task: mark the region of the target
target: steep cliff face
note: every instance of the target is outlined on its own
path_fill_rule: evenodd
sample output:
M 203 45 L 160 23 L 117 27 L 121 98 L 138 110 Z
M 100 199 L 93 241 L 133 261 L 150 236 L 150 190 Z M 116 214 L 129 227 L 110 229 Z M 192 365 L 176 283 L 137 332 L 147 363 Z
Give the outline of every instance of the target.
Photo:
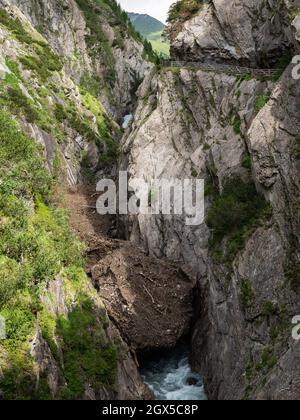
M 60 2 L 53 0 L 49 2 L 34 0 L 30 1 L 16 0 L 11 1 L 3 0 L 3 4 L 15 4 L 37 30 L 41 32 L 56 52 L 63 58 L 66 70 L 78 84 L 83 80 L 95 92 L 111 116 L 118 121 L 127 112 L 132 110 L 133 104 L 133 93 L 140 82 L 152 66 L 147 57 L 147 53 L 140 37 L 133 29 L 128 18 L 117 5 L 116 1 L 71 0 Z
M 51 398 L 94 399 L 133 399 L 148 398 L 152 396 L 142 381 L 132 354 L 116 328 L 108 318 L 105 308 L 84 271 L 84 246 L 71 231 L 66 213 L 57 209 L 57 184 L 72 185 L 84 180 L 90 181 L 98 171 L 113 172 L 118 158 L 121 129 L 111 116 L 120 118 L 134 100 L 134 93 L 140 79 L 150 67 L 142 44 L 129 26 L 114 2 L 34 1 L 12 1 L 0 0 L 0 178 L 0 314 L 6 322 L 6 339 L 0 341 L 0 398 L 9 399 Z
M 256 100 L 266 95 L 272 87 L 272 82 L 261 82 L 257 80 L 243 80 L 237 77 L 183 69 L 164 69 L 157 76 L 150 75 L 141 88 L 139 105 L 131 131 L 125 142 L 123 149 L 128 158 L 125 163 L 131 176 L 150 180 L 156 176 L 167 178 L 175 177 L 181 179 L 195 177 L 205 177 L 208 185 L 215 182 L 218 188 L 231 175 L 247 176 L 248 170 L 242 167 L 242 163 L 248 155 L 244 134 L 254 116 Z M 184 217 L 151 217 L 139 215 L 130 228 L 131 237 L 142 242 L 151 253 L 157 256 L 163 255 L 190 264 L 196 269 L 202 266 L 201 271 L 205 271 L 206 250 L 209 233 L 205 226 L 186 226 Z M 148 165 L 143 164 L 147 159 Z
M 193 18 L 180 23 L 180 17 L 184 16 L 185 8 L 179 13 L 178 19 L 171 21 L 168 30 L 172 40 L 172 55 L 177 58 L 187 58 L 191 61 L 195 60 L 237 62 L 252 66 L 269 67 L 281 59 L 283 54 L 292 43 L 291 29 L 290 24 L 292 19 L 290 10 L 295 8 L 294 2 L 288 1 L 259 0 L 243 1 L 205 0 L 200 2 L 199 11 Z
M 197 316 L 192 342 L 194 367 L 204 373 L 207 391 L 211 398 L 226 399 L 298 399 L 300 375 L 298 367 L 299 344 L 291 338 L 291 320 L 299 311 L 299 123 L 299 83 L 292 78 L 292 69 L 289 65 L 281 76 L 256 79 L 250 76 L 236 77 L 219 72 L 183 69 L 163 69 L 145 81 L 139 92 L 140 100 L 131 132 L 124 139 L 125 162 L 131 175 L 146 179 L 164 177 L 189 178 L 193 176 L 206 179 L 206 224 L 192 228 L 185 226 L 184 218 L 163 216 L 157 218 L 133 217 L 127 224 L 127 234 L 134 241 L 141 243 L 150 253 L 160 256 L 165 255 L 181 264 L 189 264 L 198 275 L 200 294 Z M 296 8 L 288 15 L 282 2 L 232 2 L 205 2 L 198 15 L 184 23 L 182 32 L 173 37 L 173 54 L 180 59 L 213 59 L 221 62 L 236 61 L 258 66 L 275 63 L 281 55 L 291 56 L 297 41 L 293 39 L 291 21 L 295 29 Z
M 299 84 L 291 79 L 291 67 L 286 72 L 271 94 L 271 99 L 252 122 L 246 136 L 252 163 L 252 176 L 258 189 L 272 205 L 273 217 L 252 232 L 244 247 L 232 263 L 225 267 L 213 258 L 209 259 L 208 278 L 206 288 L 206 317 L 196 326 L 194 338 L 194 356 L 197 364 L 207 371 L 208 388 L 213 396 L 221 399 L 251 397 L 270 399 L 298 399 L 299 370 L 296 365 L 300 346 L 291 337 L 291 320 L 299 311 L 298 295 L 299 279 L 299 210 L 298 206 L 299 194 L 299 165 L 296 149 L 297 138 L 299 131 L 299 116 L 297 110 L 299 103 Z M 203 360 L 196 355 L 199 351 L 206 355 Z M 219 351 L 212 356 L 216 347 Z

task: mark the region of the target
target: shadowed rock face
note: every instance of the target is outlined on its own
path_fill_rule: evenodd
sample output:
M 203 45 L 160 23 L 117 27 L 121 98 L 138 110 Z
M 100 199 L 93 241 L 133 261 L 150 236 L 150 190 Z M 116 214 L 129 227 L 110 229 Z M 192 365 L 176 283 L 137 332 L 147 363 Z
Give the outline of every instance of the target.
M 172 23 L 167 30 L 171 36 L 171 52 L 174 57 L 182 59 L 240 63 L 254 67 L 272 67 L 281 57 L 288 47 L 292 45 L 290 9 L 294 5 L 289 1 L 269 0 L 212 0 L 205 1 L 196 16 L 182 24 Z

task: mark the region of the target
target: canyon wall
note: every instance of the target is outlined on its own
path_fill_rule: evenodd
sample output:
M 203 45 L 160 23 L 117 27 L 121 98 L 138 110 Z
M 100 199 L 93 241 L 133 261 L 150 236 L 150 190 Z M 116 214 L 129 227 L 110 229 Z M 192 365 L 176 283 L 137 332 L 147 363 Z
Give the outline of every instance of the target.
M 194 367 L 203 373 L 210 399 L 299 399 L 300 371 L 298 367 L 299 344 L 291 338 L 291 320 L 299 311 L 299 128 L 299 81 L 292 79 L 292 66 L 288 63 L 297 49 L 297 22 L 299 9 L 292 2 L 272 1 L 217 1 L 205 2 L 194 16 L 185 21 L 179 16 L 167 29 L 171 37 L 173 59 L 199 61 L 199 69 L 179 68 L 163 68 L 146 79 L 139 91 L 139 102 L 131 130 L 123 139 L 124 165 L 128 168 L 130 175 L 148 180 L 155 178 L 186 178 L 197 177 L 205 179 L 206 224 L 194 227 L 186 226 L 183 217 L 158 216 L 154 218 L 138 215 L 126 222 L 126 234 L 131 240 L 141 244 L 151 255 L 166 256 L 181 265 L 188 265 L 197 274 L 200 295 L 192 341 L 192 359 Z M 258 77 L 201 70 L 201 61 L 217 62 L 278 69 L 276 77 Z

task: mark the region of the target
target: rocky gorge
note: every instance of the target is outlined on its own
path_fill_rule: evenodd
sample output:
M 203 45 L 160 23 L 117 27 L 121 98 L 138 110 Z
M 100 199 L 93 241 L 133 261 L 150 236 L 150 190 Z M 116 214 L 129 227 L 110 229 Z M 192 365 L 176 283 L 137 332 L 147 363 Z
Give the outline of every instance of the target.
M 200 67 L 171 67 L 161 65 L 149 46 L 133 28 L 127 16 L 114 0 L 0 0 L 0 193 L 0 314 L 6 321 L 7 339 L 0 342 L 0 399 L 152 399 L 153 395 L 140 376 L 140 362 L 145 352 L 172 349 L 184 337 L 189 341 L 193 371 L 202 373 L 208 399 L 270 399 L 277 400 L 300 399 L 299 341 L 293 341 L 291 319 L 299 313 L 300 261 L 299 238 L 299 174 L 300 92 L 299 81 L 292 77 L 292 57 L 299 53 L 300 10 L 296 2 L 288 0 L 211 0 L 207 1 L 181 0 L 171 8 L 167 33 L 170 39 L 172 59 L 182 62 L 198 62 Z M 200 178 L 205 180 L 205 224 L 187 227 L 183 215 L 99 217 L 95 209 L 97 194 L 93 185 L 105 175 L 115 178 L 119 170 L 127 171 L 130 179 L 181 179 Z M 200 69 L 203 62 L 276 69 L 276 74 L 271 76 L 244 75 Z M 133 119 L 122 129 L 122 117 L 133 113 Z

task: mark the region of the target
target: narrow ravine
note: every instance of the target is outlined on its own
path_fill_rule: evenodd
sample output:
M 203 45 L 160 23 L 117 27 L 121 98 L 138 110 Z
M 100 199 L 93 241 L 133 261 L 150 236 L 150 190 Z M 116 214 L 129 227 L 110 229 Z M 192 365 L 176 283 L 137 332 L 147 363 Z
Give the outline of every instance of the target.
M 95 210 L 96 196 L 93 187 L 84 185 L 73 191 L 64 191 L 63 195 L 65 207 L 70 211 L 72 228 L 88 246 L 87 263 L 87 270 L 91 277 L 93 283 L 106 305 L 110 318 L 114 321 L 133 352 L 143 353 L 143 349 L 153 348 L 154 357 L 141 357 L 139 361 L 140 372 L 145 382 L 153 392 L 156 400 L 206 400 L 201 376 L 192 372 L 189 362 L 189 346 L 186 342 L 178 344 L 173 350 L 160 350 L 164 348 L 173 348 L 181 337 L 189 333 L 189 327 L 192 314 L 192 300 L 193 286 L 189 283 L 189 279 L 183 273 L 179 273 L 164 260 L 158 261 L 147 257 L 144 253 L 129 242 L 111 239 L 108 235 L 111 224 L 109 217 L 100 217 Z M 165 284 L 160 284 L 160 278 L 164 279 Z M 124 307 L 128 308 L 124 314 Z
M 189 361 L 189 348 L 188 344 L 179 344 L 175 349 L 146 358 L 142 363 L 141 373 L 145 382 L 153 392 L 157 400 L 207 400 L 204 388 L 202 377 L 198 374 L 192 372 Z

